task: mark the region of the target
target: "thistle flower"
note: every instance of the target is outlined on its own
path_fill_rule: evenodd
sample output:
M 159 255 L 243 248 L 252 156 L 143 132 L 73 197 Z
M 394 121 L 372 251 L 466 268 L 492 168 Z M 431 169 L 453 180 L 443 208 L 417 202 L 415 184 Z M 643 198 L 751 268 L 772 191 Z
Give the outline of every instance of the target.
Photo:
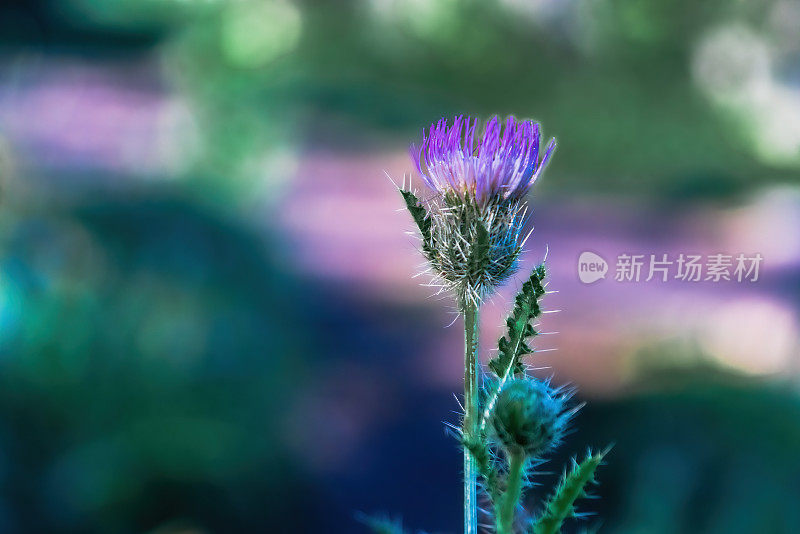
M 480 139 L 476 138 L 477 119 L 456 116 L 451 125 L 445 118 L 431 126 L 419 146 L 412 145 L 410 151 L 414 163 L 425 184 L 435 194 L 423 204 L 409 191 L 402 192 L 422 235 L 422 249 L 443 288 L 455 291 L 461 307 L 477 304 L 516 271 L 518 257 L 524 242 L 522 234 L 526 211 L 524 200 L 526 194 L 545 166 L 555 147 L 555 139 L 551 140 L 542 158 L 539 157 L 540 139 L 539 125 L 531 121 L 519 121 L 509 116 L 503 128 L 496 116 L 486 124 Z
M 540 456 L 555 447 L 561 440 L 576 409 L 567 409 L 567 402 L 572 394 L 568 391 L 551 388 L 548 382 L 529 378 L 512 380 L 504 386 L 499 395 L 493 417 L 492 422 L 498 437 L 509 453 L 521 452 L 528 456 Z

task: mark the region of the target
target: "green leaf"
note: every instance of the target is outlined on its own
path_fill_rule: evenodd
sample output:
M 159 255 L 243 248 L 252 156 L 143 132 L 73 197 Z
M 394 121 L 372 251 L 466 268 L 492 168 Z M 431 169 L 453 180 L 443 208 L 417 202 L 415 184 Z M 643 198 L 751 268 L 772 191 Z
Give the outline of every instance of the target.
M 595 481 L 594 474 L 604 457 L 609 452 L 610 447 L 596 454 L 591 454 L 579 465 L 574 459 L 572 468 L 564 474 L 556 490 L 547 502 L 543 513 L 539 519 L 532 523 L 528 530 L 529 534 L 555 534 L 559 533 L 564 520 L 575 515 L 574 504 L 577 499 L 586 496 L 586 486 Z
M 532 273 L 528 281 L 524 283 L 520 292 L 516 297 L 513 312 L 506 320 L 507 334 L 498 341 L 499 352 L 497 356 L 489 362 L 489 368 L 500 379 L 499 388 L 511 376 L 522 371 L 521 358 L 533 350 L 526 344 L 526 338 L 535 336 L 536 332 L 530 321 L 541 314 L 539 301 L 545 292 L 542 282 L 545 276 L 545 267 L 542 263 Z
M 488 363 L 489 368 L 497 377 L 486 399 L 479 427 L 480 432 L 484 432 L 494 409 L 498 396 L 507 381 L 515 375 L 525 372 L 521 361 L 522 357 L 533 352 L 525 340 L 538 334 L 530 322 L 542 313 L 538 302 L 545 293 L 542 282 L 545 278 L 546 272 L 544 264 L 540 264 L 533 271 L 530 277 L 523 285 L 515 300 L 515 305 L 510 316 L 506 320 L 507 334 L 498 340 L 499 354 Z
M 410 213 L 420 232 L 422 239 L 422 244 L 423 252 L 430 257 L 431 249 L 431 232 L 432 222 L 430 217 L 425 208 L 416 196 L 412 192 L 400 189 L 400 192 L 404 199 L 406 206 Z

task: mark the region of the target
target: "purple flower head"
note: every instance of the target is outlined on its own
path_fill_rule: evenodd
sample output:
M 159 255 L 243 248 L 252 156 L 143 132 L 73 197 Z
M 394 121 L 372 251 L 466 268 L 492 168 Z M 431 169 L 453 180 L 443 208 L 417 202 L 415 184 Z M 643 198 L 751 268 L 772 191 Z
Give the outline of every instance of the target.
M 546 165 L 555 147 L 555 141 L 551 140 L 540 159 L 540 136 L 539 124 L 509 117 L 503 126 L 497 117 L 490 119 L 477 138 L 478 119 L 457 116 L 449 124 L 447 119 L 441 119 L 424 133 L 420 146 L 411 145 L 411 154 L 417 169 L 428 187 L 437 193 L 422 201 L 412 191 L 401 189 L 405 203 L 420 232 L 422 251 L 428 261 L 436 283 L 444 290 L 453 290 L 460 309 L 477 304 L 516 272 L 520 253 L 529 234 L 523 232 L 526 222 L 525 195 Z
M 540 132 L 539 124 L 532 121 L 518 121 L 513 117 L 508 118 L 504 128 L 496 115 L 485 125 L 482 136 L 476 141 L 477 118 L 457 116 L 450 125 L 444 118 L 432 125 L 427 133 L 423 130 L 422 143 L 418 146 L 411 144 L 410 153 L 418 171 L 427 185 L 433 190 L 440 193 L 454 192 L 463 199 L 474 198 L 478 205 L 484 206 L 495 200 L 521 200 L 546 165 L 556 145 L 555 139 L 551 139 L 541 159 L 539 158 Z

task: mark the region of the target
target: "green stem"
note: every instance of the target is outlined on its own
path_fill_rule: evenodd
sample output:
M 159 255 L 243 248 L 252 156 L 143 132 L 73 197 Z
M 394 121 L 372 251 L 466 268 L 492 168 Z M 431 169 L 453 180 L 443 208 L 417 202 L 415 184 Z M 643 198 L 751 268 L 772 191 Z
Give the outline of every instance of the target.
M 513 451 L 510 457 L 509 468 L 506 491 L 500 500 L 497 516 L 497 530 L 498 534 L 513 534 L 513 530 L 516 508 L 520 500 L 522 491 L 522 482 L 526 457 L 522 451 Z
M 465 349 L 464 408 L 465 412 L 462 430 L 465 436 L 472 437 L 476 436 L 478 411 L 478 391 L 477 360 L 476 356 L 478 345 L 478 306 L 474 304 L 465 304 L 463 308 L 465 327 Z M 478 470 L 475 460 L 465 446 L 464 451 L 464 530 L 465 534 L 477 534 L 477 498 L 476 491 Z

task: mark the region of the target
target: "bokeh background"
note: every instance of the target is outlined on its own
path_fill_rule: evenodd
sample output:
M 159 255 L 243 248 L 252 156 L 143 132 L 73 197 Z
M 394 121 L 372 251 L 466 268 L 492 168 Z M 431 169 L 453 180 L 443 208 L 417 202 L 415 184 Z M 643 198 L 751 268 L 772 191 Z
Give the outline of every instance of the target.
M 405 149 L 432 120 L 457 113 L 535 118 L 560 144 L 532 198 L 534 230 L 522 266 L 528 270 L 547 254 L 552 279 L 543 330 L 560 333 L 538 338 L 540 375 L 577 385 L 588 404 L 577 419 L 578 429 L 547 468 L 555 474 L 574 453 L 616 442 L 593 501 L 581 502 L 581 511 L 596 513 L 567 532 L 598 526 L 607 533 L 795 533 L 800 531 L 800 353 L 800 2 L 709 0 L 11 0 L 0 7 L 0 533 L 358 533 L 358 512 L 398 515 L 413 530 L 456 533 L 460 528 L 460 453 L 442 422 L 455 420 L 462 373 L 462 333 L 451 304 L 413 277 L 422 264 L 393 183 L 413 169 Z M 579 283 L 575 261 L 587 249 L 611 261 L 620 253 L 763 254 L 758 282 Z M 482 313 L 484 360 L 489 356 L 518 283 L 511 283 Z

